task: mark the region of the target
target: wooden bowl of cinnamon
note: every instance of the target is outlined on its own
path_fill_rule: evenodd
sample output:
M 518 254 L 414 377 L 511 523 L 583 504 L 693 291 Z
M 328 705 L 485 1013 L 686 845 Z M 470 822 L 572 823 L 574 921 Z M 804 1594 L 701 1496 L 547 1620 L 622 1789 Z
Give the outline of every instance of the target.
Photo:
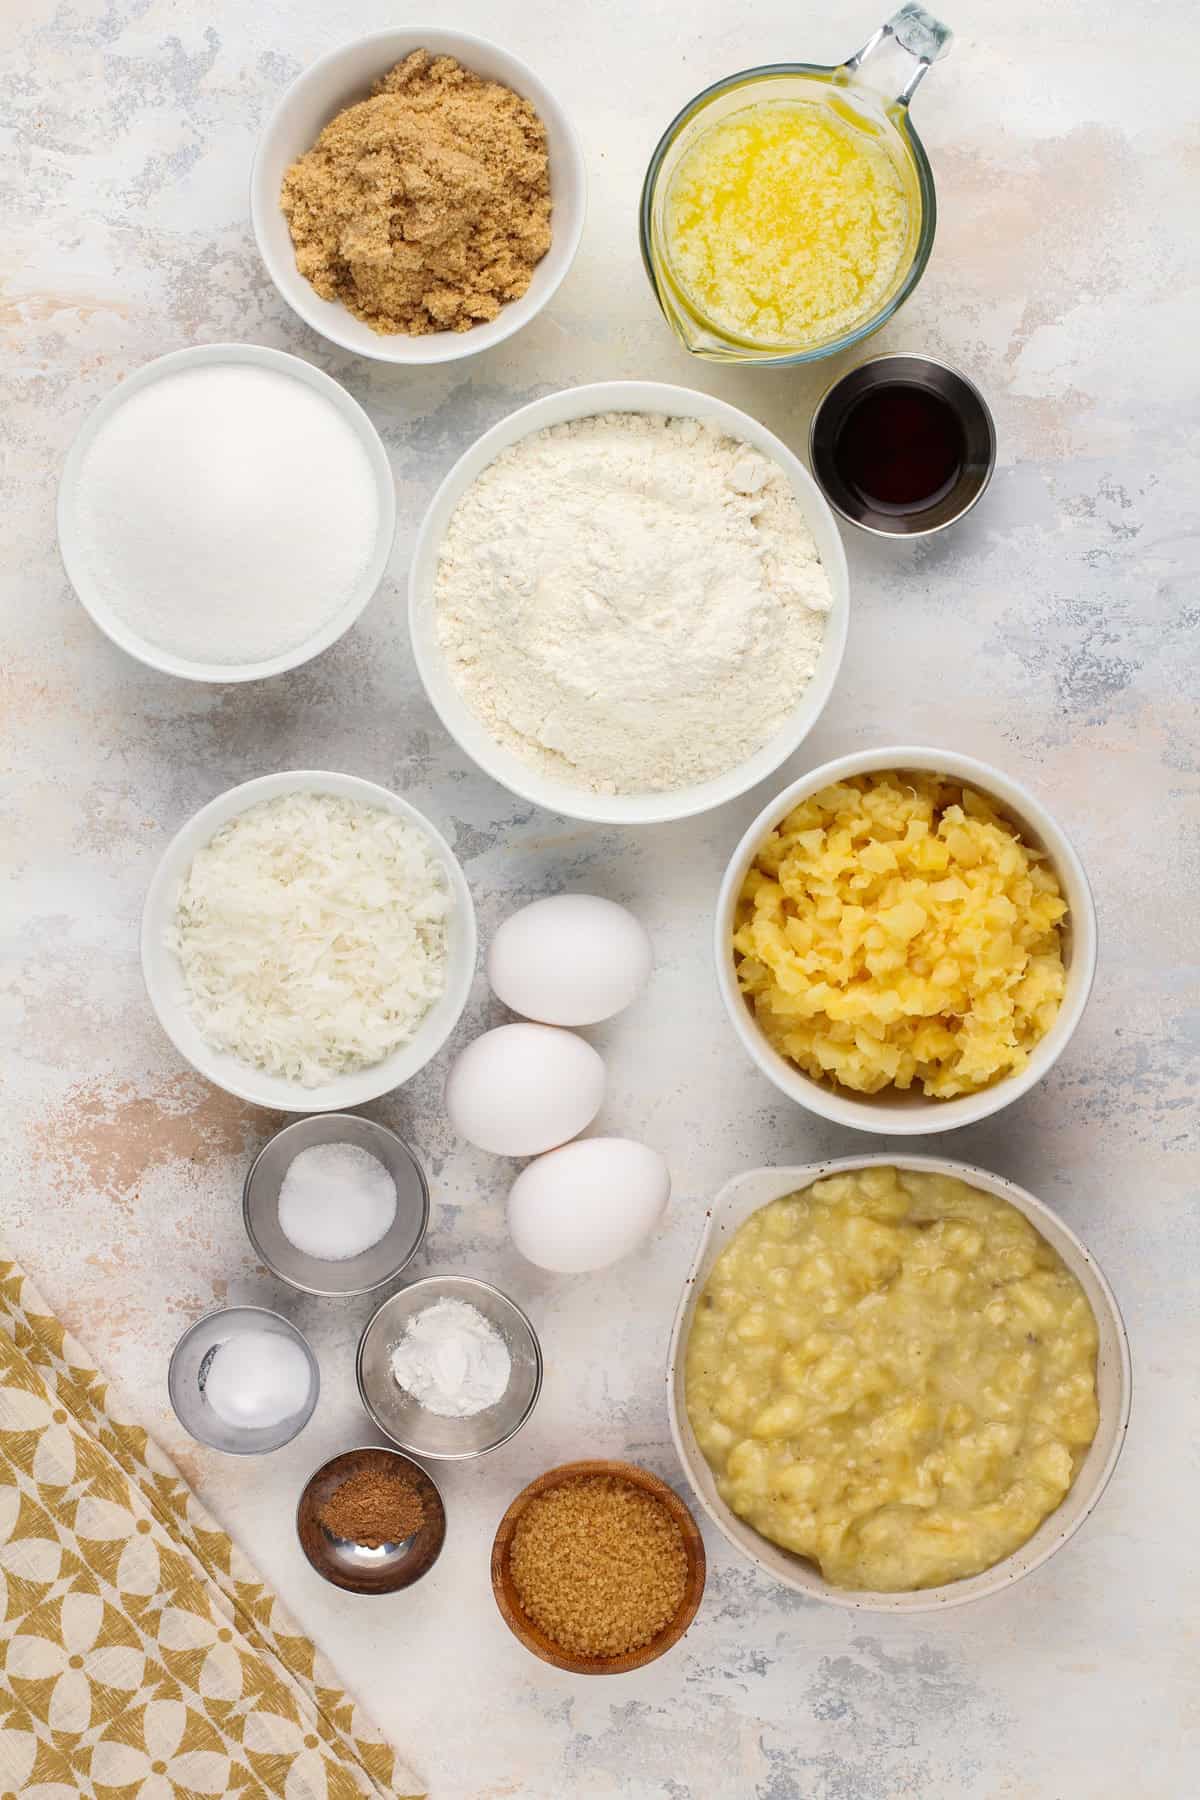
M 565 1464 L 544 1473 L 519 1493 L 502 1518 L 492 1547 L 492 1586 L 502 1618 L 521 1644 L 544 1661 L 574 1674 L 628 1673 L 656 1660 L 679 1641 L 695 1617 L 705 1586 L 706 1562 L 701 1534 L 688 1507 L 671 1487 L 648 1471 L 623 1461 L 589 1460 Z
M 419 1580 L 435 1563 L 445 1540 L 446 1520 L 442 1498 L 434 1482 L 422 1466 L 398 1451 L 371 1445 L 345 1452 L 321 1466 L 304 1486 L 297 1512 L 297 1530 L 302 1550 L 311 1566 L 329 1583 L 350 1592 L 381 1595 L 397 1592 Z

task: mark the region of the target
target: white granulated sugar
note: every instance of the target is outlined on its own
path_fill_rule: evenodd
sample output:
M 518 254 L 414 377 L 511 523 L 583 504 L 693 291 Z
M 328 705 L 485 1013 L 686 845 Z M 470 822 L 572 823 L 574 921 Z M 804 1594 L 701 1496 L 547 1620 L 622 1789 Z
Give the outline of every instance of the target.
M 231 362 L 186 369 L 135 391 L 101 426 L 82 460 L 75 506 L 82 558 L 100 594 L 125 625 L 159 650 L 193 661 L 237 665 L 271 659 L 305 642 L 347 603 L 368 567 L 379 532 L 379 501 L 371 463 L 355 431 L 330 400 L 297 378 L 261 367 Z
M 831 586 L 787 477 L 777 464 L 753 448 L 695 420 L 625 413 L 594 416 L 532 434 L 501 454 L 464 495 L 449 522 L 436 575 L 435 600 L 440 641 L 463 698 L 495 738 L 547 775 L 606 794 L 677 789 L 716 777 L 748 758 L 778 729 L 814 674 L 831 600 Z

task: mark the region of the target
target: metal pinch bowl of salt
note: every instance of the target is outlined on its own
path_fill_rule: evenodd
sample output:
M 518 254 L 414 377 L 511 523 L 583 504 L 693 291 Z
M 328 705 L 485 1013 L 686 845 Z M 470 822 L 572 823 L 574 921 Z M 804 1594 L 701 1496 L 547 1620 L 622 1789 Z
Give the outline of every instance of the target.
M 383 1125 L 350 1113 L 325 1113 L 302 1119 L 283 1128 L 263 1146 L 247 1174 L 243 1195 L 243 1219 L 248 1238 L 258 1258 L 278 1278 L 302 1292 L 322 1297 L 360 1296 L 395 1278 L 408 1266 L 423 1241 L 429 1218 L 429 1187 L 423 1170 L 406 1141 Z M 356 1256 L 335 1260 L 310 1255 L 287 1239 L 279 1220 L 279 1195 L 288 1168 L 300 1152 L 325 1144 L 357 1145 L 384 1165 L 396 1186 L 396 1210 L 391 1225 L 378 1241 Z

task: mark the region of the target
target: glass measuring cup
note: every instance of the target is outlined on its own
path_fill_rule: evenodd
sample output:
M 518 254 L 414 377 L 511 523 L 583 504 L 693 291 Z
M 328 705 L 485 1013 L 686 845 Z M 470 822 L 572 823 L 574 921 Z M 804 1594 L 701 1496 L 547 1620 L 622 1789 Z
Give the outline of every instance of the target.
M 662 311 L 686 349 L 709 360 L 774 365 L 800 364 L 833 354 L 869 336 L 886 322 L 915 288 L 930 256 L 936 223 L 935 189 L 928 158 L 909 116 L 910 101 L 929 67 L 949 49 L 952 32 L 917 4 L 906 4 L 881 26 L 862 48 L 836 67 L 786 62 L 745 70 L 706 88 L 677 115 L 659 142 L 648 167 L 640 204 L 640 237 L 643 262 Z M 672 268 L 665 214 L 671 181 L 680 161 L 701 133 L 732 114 L 770 100 L 801 101 L 826 107 L 886 148 L 901 178 L 907 203 L 906 234 L 889 289 L 869 315 L 831 338 L 795 346 L 763 345 L 730 334 L 702 312 Z

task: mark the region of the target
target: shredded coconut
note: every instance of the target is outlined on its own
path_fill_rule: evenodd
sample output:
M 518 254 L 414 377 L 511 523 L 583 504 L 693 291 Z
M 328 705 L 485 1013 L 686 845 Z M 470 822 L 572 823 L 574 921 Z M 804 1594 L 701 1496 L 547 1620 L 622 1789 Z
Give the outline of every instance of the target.
M 548 776 L 610 794 L 674 789 L 711 779 L 750 757 L 779 727 L 814 674 L 832 594 L 829 581 L 786 474 L 769 457 L 699 421 L 621 412 L 588 417 L 530 435 L 498 456 L 461 499 L 445 534 L 434 588 L 439 638 L 463 698 L 495 738 Z
M 327 794 L 300 792 L 261 802 L 229 821 L 195 857 L 183 882 L 166 940 L 179 959 L 189 1003 L 199 1029 L 210 1044 L 268 1072 L 312 1087 L 331 1077 L 376 1063 L 410 1040 L 445 986 L 446 922 L 452 904 L 444 869 L 423 831 L 389 811 Z
M 505 1393 L 511 1373 L 511 1357 L 502 1336 L 477 1308 L 461 1300 L 447 1298 L 432 1303 L 410 1320 L 404 1335 L 392 1350 L 391 1365 L 396 1382 L 426 1410 L 444 1417 L 467 1417 L 494 1405 Z

